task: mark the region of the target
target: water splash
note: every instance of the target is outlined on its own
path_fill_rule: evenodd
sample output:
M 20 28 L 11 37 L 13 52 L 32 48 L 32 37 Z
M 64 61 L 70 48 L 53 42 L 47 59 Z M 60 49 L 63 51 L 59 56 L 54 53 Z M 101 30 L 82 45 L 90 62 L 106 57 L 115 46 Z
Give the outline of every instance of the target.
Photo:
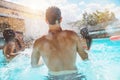
M 87 80 L 120 80 L 120 67 L 119 69 L 120 63 L 120 49 L 119 44 L 120 46 L 120 41 L 112 41 L 109 39 L 94 39 L 92 44 L 91 49 L 92 50 L 88 51 L 89 59 L 91 60 L 83 62 L 79 56 L 77 56 L 77 62 L 76 64 L 78 68 L 79 72 L 79 73 L 83 73 L 86 76 Z M 1 67 L 0 68 L 0 80 L 34 80 L 32 79 L 39 80 L 48 80 L 47 76 L 48 70 L 46 66 L 44 65 L 39 68 L 34 68 L 36 69 L 31 68 L 30 61 L 30 60 L 32 49 L 25 49 L 25 51 L 19 53 L 21 53 L 21 54 L 17 56 L 9 63 L 8 64 Z
M 25 30 L 25 36 L 28 41 L 31 37 L 31 39 L 35 39 L 47 33 L 48 29 L 48 27 L 44 20 L 38 19 L 33 19 L 31 20 L 26 18 L 25 21 L 25 28 L 26 32 Z

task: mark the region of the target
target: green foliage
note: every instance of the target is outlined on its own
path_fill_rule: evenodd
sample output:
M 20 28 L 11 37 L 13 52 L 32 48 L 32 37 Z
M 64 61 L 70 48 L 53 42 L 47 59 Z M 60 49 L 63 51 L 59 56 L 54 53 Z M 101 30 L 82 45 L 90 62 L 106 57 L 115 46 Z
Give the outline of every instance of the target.
M 89 15 L 86 11 L 83 15 L 83 19 L 82 17 L 83 25 L 89 25 L 94 26 L 98 24 L 110 21 L 117 19 L 116 18 L 114 13 L 107 10 L 104 10 L 103 12 L 96 10 L 96 11 L 90 14 Z

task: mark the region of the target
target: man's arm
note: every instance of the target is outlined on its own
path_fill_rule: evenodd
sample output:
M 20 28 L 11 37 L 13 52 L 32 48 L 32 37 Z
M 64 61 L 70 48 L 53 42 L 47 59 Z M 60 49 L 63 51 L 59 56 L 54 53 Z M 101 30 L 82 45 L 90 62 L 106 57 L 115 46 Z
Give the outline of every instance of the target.
M 88 55 L 83 48 L 81 42 L 80 43 L 80 38 L 78 36 L 77 41 L 77 50 L 81 58 L 84 60 L 88 59 Z
M 31 57 L 31 66 L 34 67 L 39 67 L 40 66 L 39 61 L 40 57 L 40 53 L 37 46 L 34 44 L 33 51 Z

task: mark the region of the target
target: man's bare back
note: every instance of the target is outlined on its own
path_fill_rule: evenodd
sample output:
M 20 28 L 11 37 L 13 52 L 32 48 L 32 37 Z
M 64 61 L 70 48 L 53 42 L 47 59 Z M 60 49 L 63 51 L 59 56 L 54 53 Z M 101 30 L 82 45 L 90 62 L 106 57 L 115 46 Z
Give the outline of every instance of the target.
M 48 68 L 49 72 L 49 79 L 52 80 L 80 80 L 82 78 L 81 75 L 80 76 L 77 72 L 76 64 L 75 66 L 77 53 L 78 52 L 80 56 L 83 60 L 88 59 L 88 55 L 87 54 L 84 50 L 82 46 L 81 40 L 77 34 L 75 32 L 67 30 L 62 30 L 61 27 L 60 23 L 62 22 L 61 12 L 60 9 L 54 6 L 50 7 L 46 10 L 46 22 L 49 26 L 49 29 L 48 34 L 36 40 L 33 47 L 33 51 L 31 57 L 31 63 L 32 67 L 39 67 L 40 65 L 40 61 L 39 61 L 41 57 L 42 57 L 45 63 Z
M 77 70 L 76 67 L 75 62 L 76 64 L 76 56 L 77 52 L 78 52 L 82 59 L 87 59 L 88 57 L 87 53 L 82 49 L 82 45 L 80 44 L 80 40 L 76 33 L 72 31 L 64 30 L 65 31 L 59 30 L 61 31 L 56 30 L 56 31 L 51 32 L 47 35 L 40 38 L 35 41 L 34 46 L 33 53 L 35 54 L 32 54 L 32 66 L 34 66 L 35 67 L 38 63 L 38 59 L 39 59 L 41 55 L 46 64 L 50 72 L 51 71 L 56 72 L 60 71 L 71 70 Z M 34 58 L 36 55 L 37 59 Z

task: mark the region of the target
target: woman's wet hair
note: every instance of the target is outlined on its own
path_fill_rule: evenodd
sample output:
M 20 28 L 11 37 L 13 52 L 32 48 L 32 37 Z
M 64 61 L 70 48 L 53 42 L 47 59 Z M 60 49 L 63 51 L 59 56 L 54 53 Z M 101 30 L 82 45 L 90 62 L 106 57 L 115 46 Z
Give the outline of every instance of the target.
M 87 39 L 89 36 L 88 28 L 87 27 L 83 27 L 82 29 L 81 27 L 80 34 L 81 34 L 83 38 Z
M 46 10 L 46 19 L 48 20 L 49 24 L 53 25 L 59 23 L 60 23 L 61 16 L 61 12 L 59 8 L 54 6 L 50 7 Z
M 10 29 L 5 29 L 3 32 L 3 36 L 6 42 L 7 42 L 15 38 L 15 34 L 14 30 Z
M 90 49 L 92 41 L 92 38 L 89 34 L 88 28 L 86 27 L 82 28 L 81 27 L 80 33 L 85 40 L 86 38 L 86 44 L 87 42 L 88 49 Z

